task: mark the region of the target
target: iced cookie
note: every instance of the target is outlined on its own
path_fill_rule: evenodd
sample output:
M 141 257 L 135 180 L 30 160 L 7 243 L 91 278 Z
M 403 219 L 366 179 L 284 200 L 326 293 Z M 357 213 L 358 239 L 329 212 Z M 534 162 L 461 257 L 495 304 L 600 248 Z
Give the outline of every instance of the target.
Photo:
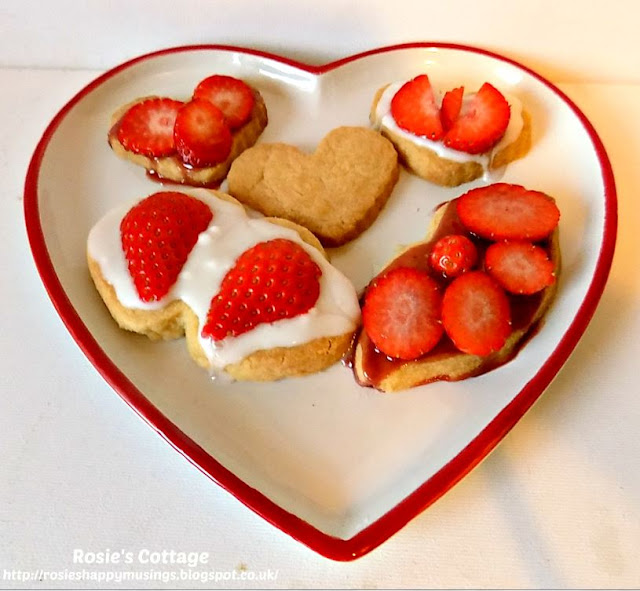
M 442 95 L 432 87 L 428 76 L 423 74 L 407 82 L 390 84 L 380 89 L 375 95 L 370 114 L 372 125 L 393 142 L 407 168 L 416 175 L 439 185 L 452 187 L 483 177 L 490 179 L 491 174 L 527 153 L 531 143 L 531 118 L 517 98 L 503 93 L 487 82 L 476 92 L 468 92 L 462 87 L 449 90 Z
M 372 224 L 387 201 L 398 179 L 397 154 L 390 142 L 374 131 L 363 127 L 338 127 L 324 137 L 313 154 L 307 154 L 294 146 L 282 143 L 257 145 L 247 150 L 234 161 L 228 176 L 229 192 L 242 203 L 264 214 L 288 219 L 308 229 L 316 235 L 325 246 L 338 246 L 358 236 Z
M 285 220 L 249 217 L 242 206 L 225 194 L 201 189 L 155 193 L 132 206 L 124 206 L 111 211 L 94 226 L 88 237 L 87 254 L 90 274 L 111 315 L 122 328 L 146 335 L 152 339 L 173 339 L 185 334 L 189 352 L 197 363 L 215 373 L 224 372 L 239 380 L 272 380 L 319 371 L 338 361 L 347 349 L 361 317 L 357 296 L 349 280 L 328 262 L 318 241 L 309 231 Z
M 396 391 L 439 380 L 459 380 L 490 371 L 511 359 L 546 312 L 554 297 L 560 268 L 558 233 L 559 212 L 554 200 L 543 193 L 527 190 L 520 186 L 501 183 L 472 190 L 438 208 L 425 241 L 412 245 L 391 262 L 366 288 L 362 313 L 364 326 L 354 342 L 350 359 L 356 379 L 360 384 L 384 391 Z
M 233 160 L 257 141 L 268 122 L 266 105 L 259 92 L 241 80 L 227 76 L 215 75 L 202 80 L 196 87 L 190 100 L 184 102 L 170 98 L 153 96 L 138 99 L 118 109 L 112 118 L 108 139 L 111 147 L 117 155 L 146 169 L 147 173 L 160 179 L 187 185 L 217 187 L 226 176 Z

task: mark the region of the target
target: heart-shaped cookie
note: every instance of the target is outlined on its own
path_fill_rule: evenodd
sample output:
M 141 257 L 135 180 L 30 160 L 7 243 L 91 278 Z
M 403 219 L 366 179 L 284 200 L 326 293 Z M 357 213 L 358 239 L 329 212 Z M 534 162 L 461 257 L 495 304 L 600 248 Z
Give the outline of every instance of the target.
M 313 154 L 306 154 L 297 147 L 282 143 L 260 144 L 246 151 L 234 162 L 228 176 L 229 192 L 242 203 L 266 215 L 288 219 L 311 230 L 325 246 L 339 246 L 358 236 L 372 224 L 389 197 L 398 179 L 398 164 L 397 153 L 389 141 L 371 129 L 345 126 L 334 129 L 323 138 Z

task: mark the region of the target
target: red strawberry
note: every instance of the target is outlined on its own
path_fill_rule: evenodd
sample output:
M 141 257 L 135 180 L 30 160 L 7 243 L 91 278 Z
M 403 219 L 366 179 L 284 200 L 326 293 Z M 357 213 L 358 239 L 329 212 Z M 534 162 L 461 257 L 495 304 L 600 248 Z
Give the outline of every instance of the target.
M 447 278 L 452 278 L 458 276 L 474 267 L 477 261 L 478 257 L 477 249 L 473 242 L 466 236 L 458 234 L 450 234 L 437 241 L 433 247 L 429 256 L 429 260 L 433 269 Z
M 509 300 L 503 289 L 487 274 L 481 271 L 472 271 L 455 278 L 445 290 L 442 307 L 442 323 L 447 334 L 455 346 L 462 352 L 474 355 L 485 356 L 502 348 L 511 331 Z
M 485 153 L 496 144 L 504 134 L 508 125 L 510 117 L 510 107 L 503 95 L 489 83 L 485 83 L 471 100 L 463 104 L 458 116 L 444 136 L 443 140 L 446 145 L 453 149 L 473 154 Z
M 243 81 L 229 76 L 213 75 L 201 81 L 194 91 L 193 98 L 205 99 L 211 102 L 222 111 L 230 128 L 235 129 L 244 124 L 249 118 L 254 105 L 254 95 L 250 87 Z
M 233 138 L 230 130 L 221 111 L 210 102 L 202 99 L 193 99 L 180 109 L 175 120 L 174 135 L 176 148 L 181 158 L 185 164 L 198 168 L 213 166 L 226 160 L 231 150 Z
M 135 104 L 121 118 L 117 134 L 118 141 L 129 151 L 153 158 L 165 157 L 176 153 L 173 134 L 175 121 L 178 111 L 184 103 L 166 98 L 151 98 Z
M 289 240 L 279 238 L 259 243 L 243 253 L 223 279 L 219 292 L 212 298 L 202 336 L 219 341 L 229 336 L 235 337 L 251 330 L 260 324 L 273 322 L 306 313 L 314 306 L 319 296 L 321 270 L 302 246 Z
M 211 210 L 205 203 L 182 193 L 174 192 L 158 192 L 144 199 L 134 206 L 124 217 L 120 224 L 121 242 L 128 265 L 128 269 L 140 298 L 146 302 L 159 300 L 166 295 L 175 282 L 189 254 L 197 241 L 199 234 L 207 228 L 213 217 Z
M 537 292 L 553 284 L 555 280 L 554 264 L 550 259 L 545 249 L 526 241 L 505 241 L 492 244 L 485 253 L 485 269 L 510 293 L 529 295 Z
M 457 199 L 457 209 L 458 216 L 467 229 L 483 238 L 493 240 L 527 240 L 536 241 L 545 239 L 552 233 L 559 221 L 560 213 L 553 199 L 542 192 L 528 190 L 521 186 L 504 183 L 497 183 L 492 185 L 472 189 Z
M 423 74 L 405 83 L 394 96 L 391 102 L 391 113 L 398 126 L 407 131 L 416 135 L 424 136 L 432 140 L 439 140 L 443 134 L 439 111 L 428 76 Z
M 440 317 L 442 296 L 438 283 L 425 272 L 414 268 L 398 267 L 386 273 L 372 282 L 367 291 L 362 312 L 364 329 L 378 350 L 390 357 L 404 359 L 415 359 L 431 350 L 439 341 L 443 333 Z
M 441 106 L 441 117 L 442 125 L 445 131 L 449 130 L 457 119 L 461 111 L 464 87 L 459 87 L 446 92 L 443 98 Z

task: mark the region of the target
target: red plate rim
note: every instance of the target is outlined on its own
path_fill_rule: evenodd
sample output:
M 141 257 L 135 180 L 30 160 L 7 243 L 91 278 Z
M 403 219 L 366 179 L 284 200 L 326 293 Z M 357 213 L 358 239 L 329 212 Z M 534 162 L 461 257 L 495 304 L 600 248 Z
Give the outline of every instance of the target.
M 437 42 L 412 42 L 373 49 L 321 65 L 310 65 L 275 54 L 249 48 L 229 45 L 206 44 L 172 47 L 139 56 L 109 70 L 80 90 L 54 117 L 44 132 L 32 156 L 26 176 L 24 194 L 24 215 L 29 242 L 37 269 L 52 303 L 72 336 L 87 357 L 113 389 L 154 429 L 199 469 L 255 512 L 278 528 L 325 557 L 340 561 L 351 561 L 366 554 L 381 544 L 445 493 L 477 465 L 500 441 L 540 396 L 567 359 L 582 335 L 595 311 L 607 281 L 615 249 L 617 229 L 617 195 L 612 168 L 603 144 L 591 123 L 571 99 L 545 78 L 514 60 L 481 48 L 458 44 Z M 569 106 L 588 133 L 599 161 L 604 188 L 605 208 L 603 238 L 594 274 L 585 297 L 568 329 L 554 350 L 536 374 L 503 410 L 454 458 L 412 493 L 378 519 L 349 539 L 332 537 L 285 510 L 229 471 L 155 408 L 109 358 L 89 331 L 68 298 L 56 273 L 47 248 L 39 214 L 38 185 L 41 162 L 54 132 L 75 104 L 111 77 L 139 62 L 167 54 L 206 50 L 238 52 L 274 60 L 314 74 L 321 74 L 367 56 L 411 48 L 438 48 L 458 50 L 483 55 L 516 66 L 549 88 Z

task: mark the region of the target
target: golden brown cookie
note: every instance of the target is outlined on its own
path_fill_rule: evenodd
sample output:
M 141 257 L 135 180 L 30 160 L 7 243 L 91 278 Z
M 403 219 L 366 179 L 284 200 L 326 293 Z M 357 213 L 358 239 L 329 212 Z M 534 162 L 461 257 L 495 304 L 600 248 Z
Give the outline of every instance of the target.
M 259 92 L 254 89 L 254 104 L 250 117 L 246 123 L 232 132 L 232 140 L 231 151 L 225 160 L 213 166 L 198 168 L 187 166 L 175 155 L 155 158 L 150 157 L 127 150 L 118 139 L 117 133 L 119 124 L 123 116 L 130 108 L 136 104 L 153 97 L 143 97 L 121 107 L 113 114 L 108 139 L 110 145 L 116 155 L 146 169 L 148 173 L 156 177 L 160 180 L 164 179 L 186 185 L 216 188 L 226 176 L 233 161 L 245 150 L 255 144 L 268 122 L 267 108 L 263 99 Z
M 363 328 L 359 333 L 354 342 L 350 355 L 355 378 L 362 385 L 374 387 L 385 392 L 394 392 L 439 380 L 454 381 L 482 374 L 507 362 L 517 353 L 529 335 L 542 319 L 552 302 L 557 290 L 557 280 L 549 286 L 534 295 L 509 296 L 512 322 L 511 332 L 500 349 L 488 355 L 483 356 L 464 353 L 457 349 L 445 333 L 432 350 L 416 359 L 406 360 L 391 358 L 379 352 Z M 446 235 L 464 232 L 455 212 L 455 200 L 440 206 L 433 218 L 425 241 L 410 246 L 391 262 L 378 276 L 382 276 L 393 265 L 414 265 L 416 260 L 425 261 L 436 241 Z M 543 243 L 554 266 L 556 280 L 559 275 L 561 262 L 558 232 L 557 227 Z
M 247 150 L 234 161 L 228 176 L 229 192 L 242 203 L 266 215 L 288 219 L 312 231 L 325 246 L 338 246 L 358 236 L 372 224 L 387 201 L 398 178 L 397 154 L 390 142 L 372 130 L 362 127 L 338 127 L 324 137 L 313 154 L 306 154 L 296 147 L 281 143 L 257 145 Z
M 153 340 L 172 339 L 186 336 L 186 344 L 190 355 L 202 367 L 213 371 L 212 362 L 203 348 L 200 336 L 202 328 L 201 320 L 191 307 L 179 298 L 166 302 L 159 309 L 137 308 L 126 306 L 119 299 L 114 286 L 108 281 L 98 260 L 102 256 L 96 252 L 98 239 L 90 237 L 87 250 L 88 268 L 92 279 L 99 293 L 112 316 L 121 328 L 144 335 Z M 343 333 L 314 338 L 297 345 L 259 348 L 241 359 L 225 366 L 224 371 L 236 380 L 269 381 L 321 371 L 341 359 L 348 348 L 358 321 L 355 315 L 351 328 Z M 279 236 L 278 230 L 269 230 L 268 225 L 296 232 L 303 241 L 318 251 L 326 259 L 326 255 L 318 240 L 310 231 L 287 220 L 267 218 L 260 221 L 260 233 L 269 232 Z M 214 194 L 216 198 L 234 205 L 241 212 L 242 208 L 233 198 L 220 192 L 206 192 Z M 357 298 L 354 290 L 353 295 L 354 307 L 358 311 Z M 256 224 L 258 220 L 253 220 L 248 224 Z M 213 224 L 217 217 L 214 212 Z
M 425 146 L 417 144 L 405 134 L 382 125 L 377 110 L 378 104 L 388 85 L 379 89 L 374 97 L 370 112 L 370 120 L 373 126 L 393 143 L 402 161 L 409 170 L 421 178 L 442 186 L 453 187 L 481 178 L 485 173 L 485 165 L 477 160 L 459 161 L 440 156 L 433 150 Z M 513 161 L 526 155 L 531 145 L 531 117 L 525 110 L 521 111 L 522 125 L 518 134 L 513 140 L 486 155 L 486 159 L 489 172 L 498 170 Z

